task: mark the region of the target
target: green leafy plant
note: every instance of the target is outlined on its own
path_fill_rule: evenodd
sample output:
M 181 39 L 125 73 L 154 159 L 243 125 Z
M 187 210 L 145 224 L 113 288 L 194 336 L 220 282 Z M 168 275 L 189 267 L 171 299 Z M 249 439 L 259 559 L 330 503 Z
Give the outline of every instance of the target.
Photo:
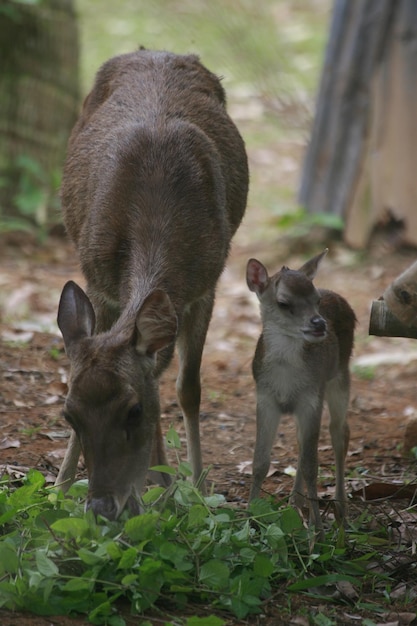
M 18 174 L 17 190 L 13 198 L 13 204 L 16 211 L 16 216 L 0 215 L 0 231 L 21 230 L 32 231 L 36 228 L 41 236 L 48 219 L 48 207 L 58 208 L 55 193 L 59 187 L 61 174 L 57 170 L 48 174 L 38 161 L 27 155 L 19 155 L 14 164 L 14 168 Z M 9 184 L 4 177 L 0 182 L 4 186 Z
M 340 216 L 329 213 L 309 213 L 301 206 L 298 210 L 279 214 L 276 218 L 276 222 L 278 227 L 287 231 L 291 234 L 298 237 L 303 236 L 309 233 L 312 227 L 318 227 L 336 231 L 342 231 L 344 227 L 344 221 Z
M 124 626 L 126 622 L 119 611 L 121 601 L 129 604 L 131 613 L 145 615 L 148 610 L 170 606 L 178 610 L 191 604 L 210 605 L 214 614 L 202 620 L 189 618 L 180 622 L 188 626 L 219 626 L 225 622 L 214 613 L 227 611 L 240 620 L 258 612 L 281 584 L 289 591 L 315 595 L 317 589 L 345 580 L 360 590 L 367 579 L 367 563 L 376 554 L 368 541 L 364 551 L 365 533 L 356 530 L 351 540 L 362 548 L 360 554 L 352 557 L 345 545 L 344 533 L 337 535 L 337 529 L 330 530 L 327 542 L 312 547 L 312 535 L 297 512 L 285 502 L 277 504 L 267 499 L 255 500 L 246 511 L 228 506 L 223 496 L 216 494 L 204 496 L 189 481 L 190 469 L 187 463 L 179 462 L 177 470 L 166 466 L 155 468 L 174 475 L 170 488 L 152 487 L 143 496 L 144 514 L 130 518 L 125 514 L 115 523 L 83 512 L 83 504 L 87 489 L 86 480 L 75 483 L 66 497 L 54 488 L 46 487 L 43 475 L 35 469 L 29 472 L 23 484 L 16 487 L 7 478 L 0 483 L 0 607 L 16 610 L 28 610 L 40 614 L 86 614 L 91 623 Z M 178 451 L 181 441 L 172 428 L 168 434 L 169 445 Z M 317 616 L 315 623 L 330 623 Z

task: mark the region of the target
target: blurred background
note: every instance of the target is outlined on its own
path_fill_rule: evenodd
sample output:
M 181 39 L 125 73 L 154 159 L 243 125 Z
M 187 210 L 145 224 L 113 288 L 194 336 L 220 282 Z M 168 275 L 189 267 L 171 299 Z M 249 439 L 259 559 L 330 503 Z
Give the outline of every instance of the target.
M 269 231 L 271 221 L 285 224 L 301 220 L 303 213 L 296 202 L 300 163 L 309 135 L 331 13 L 331 0 L 227 0 L 155 0 L 151 2 L 127 0 L 117 3 L 111 0 L 2 0 L 0 7 L 0 232 L 18 229 L 34 230 L 44 237 L 60 219 L 57 193 L 67 139 L 84 97 L 90 88 L 98 67 L 111 56 L 131 51 L 140 46 L 183 53 L 196 53 L 210 70 L 223 77 L 231 115 L 240 129 L 248 148 L 251 170 L 250 210 L 268 216 L 267 223 L 259 219 L 259 230 Z

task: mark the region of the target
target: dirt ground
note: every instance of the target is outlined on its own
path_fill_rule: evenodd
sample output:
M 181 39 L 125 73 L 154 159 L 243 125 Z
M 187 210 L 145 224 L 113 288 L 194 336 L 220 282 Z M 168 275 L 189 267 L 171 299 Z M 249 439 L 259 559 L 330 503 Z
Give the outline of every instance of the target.
M 346 477 L 348 492 L 353 493 L 375 483 L 397 486 L 415 479 L 417 465 L 402 453 L 407 421 L 417 415 L 417 345 L 413 339 L 371 338 L 367 335 L 371 300 L 377 299 L 392 280 L 415 260 L 417 251 L 394 248 L 388 240 L 380 242 L 365 253 L 352 252 L 341 243 L 320 236 L 294 240 L 274 233 L 266 240 L 253 240 L 252 235 L 256 214 L 248 216 L 234 244 L 230 260 L 219 285 L 216 305 L 205 349 L 202 371 L 203 393 L 201 411 L 201 427 L 205 465 L 212 468 L 209 474 L 216 492 L 223 493 L 229 502 L 244 503 L 248 497 L 255 428 L 255 393 L 251 373 L 251 361 L 260 327 L 257 301 L 246 287 L 245 268 L 248 257 L 257 256 L 273 271 L 284 263 L 294 268 L 328 244 L 331 250 L 320 269 L 316 284 L 337 291 L 347 298 L 356 312 L 358 322 L 352 366 L 352 388 L 349 415 L 351 438 L 347 460 Z M 55 321 L 56 309 L 61 289 L 66 280 L 75 279 L 84 285 L 72 247 L 61 237 L 52 238 L 42 245 L 25 236 L 3 235 L 0 239 L 0 335 L 0 470 L 17 477 L 35 466 L 53 481 L 63 456 L 69 430 L 61 416 L 66 389 L 67 361 Z M 292 482 L 289 469 L 298 463 L 294 423 L 291 417 L 284 417 L 273 450 L 272 474 L 265 483 L 265 491 L 280 498 L 288 496 Z M 175 396 L 175 361 L 161 380 L 162 419 L 165 428 L 172 423 L 185 441 L 183 424 Z M 333 459 L 325 412 L 320 447 L 320 495 L 323 499 L 323 513 L 333 492 Z M 4 626 L 66 626 L 86 623 L 82 619 L 56 618 L 15 615 L 0 611 L 0 623 Z M 252 618 L 251 624 L 282 624 L 274 608 L 266 609 L 264 618 Z M 396 506 L 395 499 L 390 503 L 385 501 L 387 522 Z M 356 515 L 363 502 L 355 498 L 350 515 Z M 415 542 L 417 533 L 415 517 L 410 526 Z M 340 624 L 362 623 L 346 617 Z M 383 486 L 380 496 L 385 500 L 389 492 Z M 309 624 L 300 617 L 293 624 Z M 138 618 L 130 618 L 129 624 L 139 624 Z M 84 473 L 81 461 L 80 476 Z

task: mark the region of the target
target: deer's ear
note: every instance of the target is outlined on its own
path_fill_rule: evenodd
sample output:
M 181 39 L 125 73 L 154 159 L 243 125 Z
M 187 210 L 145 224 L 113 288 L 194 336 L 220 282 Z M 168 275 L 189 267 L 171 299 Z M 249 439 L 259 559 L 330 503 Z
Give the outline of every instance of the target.
M 137 315 L 136 320 L 135 347 L 140 354 L 152 355 L 165 347 L 174 341 L 176 336 L 178 323 L 174 307 L 168 295 L 163 290 L 156 290 L 147 296 L 140 309 Z
M 247 284 L 250 290 L 254 292 L 259 296 L 264 292 L 269 283 L 269 279 L 267 271 L 263 264 L 259 261 L 255 259 L 251 258 L 247 264 L 247 269 L 246 276 Z
M 322 260 L 328 252 L 328 247 L 323 252 L 306 262 L 298 271 L 303 273 L 311 280 L 313 280 L 317 273 L 319 265 Z
M 92 335 L 95 327 L 95 314 L 91 303 L 88 297 L 82 289 L 74 281 L 69 281 L 65 285 L 62 291 L 58 309 L 57 322 L 63 336 L 66 352 L 69 353 L 72 346 L 76 344 L 81 339 Z

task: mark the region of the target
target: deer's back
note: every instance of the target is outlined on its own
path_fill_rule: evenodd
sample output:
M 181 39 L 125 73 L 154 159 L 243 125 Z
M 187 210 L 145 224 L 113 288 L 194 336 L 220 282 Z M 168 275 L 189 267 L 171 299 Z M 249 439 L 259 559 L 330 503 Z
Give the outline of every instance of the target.
M 247 160 L 243 141 L 225 109 L 225 94 L 218 78 L 201 65 L 197 57 L 142 50 L 109 60 L 97 74 L 95 85 L 84 103 L 83 110 L 70 138 L 62 185 L 62 203 L 65 223 L 70 236 L 79 248 L 82 266 L 89 282 L 107 283 L 108 292 L 121 282 L 132 269 L 127 264 L 133 253 L 147 265 L 142 270 L 163 273 L 163 268 L 170 266 L 173 274 L 190 273 L 190 294 L 197 283 L 214 285 L 223 267 L 230 241 L 244 214 L 248 184 Z

